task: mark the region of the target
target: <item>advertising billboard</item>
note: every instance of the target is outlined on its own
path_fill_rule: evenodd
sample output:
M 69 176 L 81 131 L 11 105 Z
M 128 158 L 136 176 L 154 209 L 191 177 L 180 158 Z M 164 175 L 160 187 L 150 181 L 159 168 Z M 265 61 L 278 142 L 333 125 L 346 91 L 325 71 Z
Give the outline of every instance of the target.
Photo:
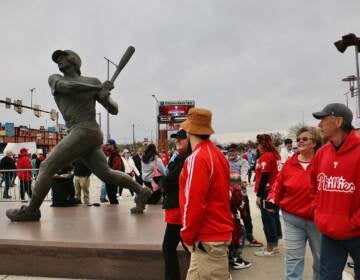
M 158 112 L 159 112 L 158 118 L 158 122 L 161 124 L 174 123 L 180 123 L 182 122 L 186 119 L 189 109 L 195 106 L 195 101 L 190 100 L 186 100 L 184 101 L 160 101 L 159 104 Z
M 11 137 L 15 136 L 15 128 L 14 123 L 5 123 L 5 132 L 6 136 Z

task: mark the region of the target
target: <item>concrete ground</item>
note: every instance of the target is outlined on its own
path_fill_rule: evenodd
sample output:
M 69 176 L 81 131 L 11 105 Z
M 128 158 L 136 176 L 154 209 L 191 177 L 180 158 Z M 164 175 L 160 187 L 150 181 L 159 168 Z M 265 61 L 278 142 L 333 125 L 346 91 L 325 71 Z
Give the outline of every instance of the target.
M 279 255 L 272 257 L 258 257 L 253 254 L 258 248 L 245 247 L 243 254 L 244 259 L 252 263 L 252 267 L 242 270 L 232 271 L 233 280 L 261 280 L 265 279 L 274 280 L 284 279 L 284 258 L 283 241 L 281 240 L 279 245 L 280 251 Z M 255 196 L 252 190 L 253 188 L 249 187 L 248 192 L 250 200 L 254 229 L 254 234 L 257 239 L 264 242 L 265 238 L 263 233 L 261 219 L 259 210 L 255 207 Z M 99 191 L 101 182 L 96 177 L 92 176 L 91 185 L 91 203 L 99 202 Z M 62 278 L 56 278 L 34 277 L 22 276 L 0 275 L 0 280 L 49 280 L 64 279 Z M 309 248 L 307 248 L 305 263 L 304 279 L 308 280 L 312 279 L 312 268 L 311 270 L 312 260 L 311 253 Z M 343 276 L 343 280 L 353 280 L 352 271 L 347 268 Z M 123 191 L 123 200 L 132 200 L 130 193 L 126 190 Z

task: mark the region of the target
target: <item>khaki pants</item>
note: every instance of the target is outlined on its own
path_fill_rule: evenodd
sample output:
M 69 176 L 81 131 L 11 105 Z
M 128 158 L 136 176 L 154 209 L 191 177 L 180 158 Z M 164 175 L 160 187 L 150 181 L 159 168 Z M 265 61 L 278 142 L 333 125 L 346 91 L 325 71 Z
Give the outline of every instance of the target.
M 74 178 L 75 194 L 76 198 L 78 198 L 81 202 L 81 189 L 83 192 L 83 199 L 85 204 L 89 204 L 90 203 L 89 198 L 89 193 L 90 179 L 89 175 L 88 177 L 83 177 L 75 176 Z
M 186 280 L 231 280 L 232 278 L 229 271 L 228 254 L 228 242 L 201 242 L 202 246 L 204 250 L 199 249 L 198 243 L 196 243 L 195 250 L 191 254 L 191 259 L 190 264 L 187 275 Z

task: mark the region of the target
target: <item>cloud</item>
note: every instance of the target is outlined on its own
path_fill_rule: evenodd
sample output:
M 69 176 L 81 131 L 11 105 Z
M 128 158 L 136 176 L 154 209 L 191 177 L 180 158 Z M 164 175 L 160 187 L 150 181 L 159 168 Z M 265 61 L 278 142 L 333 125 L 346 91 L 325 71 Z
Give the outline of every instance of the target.
M 321 0 L 309 3 L 295 0 L 261 1 L 214 1 L 162 1 L 78 1 L 4 0 L 0 13 L 0 30 L 2 37 L 0 57 L 2 64 L 0 71 L 3 83 L 0 98 L 10 97 L 30 103 L 29 89 L 35 87 L 34 104 L 41 104 L 42 108 L 56 108 L 47 84 L 47 76 L 58 71 L 50 56 L 55 49 L 73 49 L 79 53 L 83 61 L 82 72 L 86 75 L 98 77 L 103 81 L 106 77 L 106 62 L 104 56 L 117 62 L 129 44 L 137 47 L 134 56 L 116 81 L 113 97 L 119 103 L 120 115 L 111 118 L 111 133 L 113 137 L 125 142 L 132 142 L 131 124 L 136 124 L 136 138 L 141 139 L 155 133 L 155 103 L 151 96 L 155 93 L 160 100 L 195 100 L 197 106 L 209 108 L 213 111 L 215 129 L 220 133 L 245 133 L 250 131 L 266 129 L 286 129 L 301 121 L 303 113 L 305 122 L 312 122 L 311 113 L 331 102 L 345 102 L 344 94 L 348 87 L 340 79 L 355 72 L 354 60 L 352 50 L 340 55 L 332 44 L 346 33 L 353 32 L 359 35 L 358 14 L 360 2 L 356 0 L 342 2 L 334 0 Z M 19 115 L 12 111 L 1 108 L 1 122 L 15 120 L 17 124 L 46 125 L 54 124 L 47 118 L 35 119 L 30 112 Z M 105 127 L 105 110 L 98 106 Z

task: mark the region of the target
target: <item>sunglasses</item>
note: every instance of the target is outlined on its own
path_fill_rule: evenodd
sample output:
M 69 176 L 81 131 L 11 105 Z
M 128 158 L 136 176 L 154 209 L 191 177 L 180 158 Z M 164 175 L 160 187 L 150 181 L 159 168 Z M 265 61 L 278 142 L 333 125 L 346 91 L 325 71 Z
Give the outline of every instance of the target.
M 313 139 L 314 138 L 306 137 L 299 137 L 295 139 L 297 140 L 295 141 L 299 142 L 301 141 L 305 142 Z

